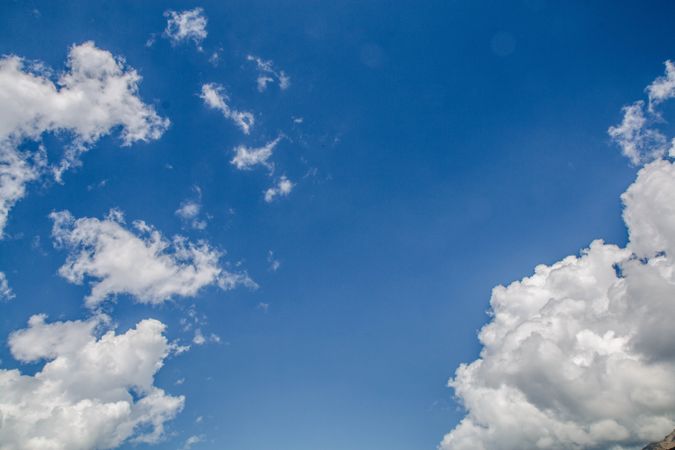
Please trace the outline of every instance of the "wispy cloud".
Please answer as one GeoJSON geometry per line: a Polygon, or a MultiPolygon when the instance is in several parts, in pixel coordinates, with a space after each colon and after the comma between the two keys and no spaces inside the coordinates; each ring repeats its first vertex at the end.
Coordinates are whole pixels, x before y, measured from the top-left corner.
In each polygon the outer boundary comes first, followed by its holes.
{"type": "Polygon", "coordinates": [[[207,19],[202,8],[197,7],[191,10],[187,10],[178,12],[171,10],[166,11],[164,14],[167,19],[167,25],[164,34],[174,44],[186,41],[192,41],[200,51],[202,50],[201,43],[207,36],[207,19]]]}
{"type": "Polygon", "coordinates": [[[273,169],[273,165],[269,160],[272,155],[274,149],[282,138],[278,137],[261,147],[253,148],[242,145],[235,147],[234,151],[235,155],[230,163],[240,170],[249,170],[258,165],[263,166],[271,170],[273,169]]]}
{"type": "Polygon", "coordinates": [[[249,112],[241,112],[232,108],[228,105],[229,99],[222,86],[214,83],[203,84],[200,96],[206,105],[221,112],[227,118],[233,121],[245,134],[249,134],[251,128],[254,124],[255,120],[253,114],[249,112]]]}
{"type": "Polygon", "coordinates": [[[277,70],[275,69],[272,61],[268,60],[264,60],[259,57],[251,55],[247,55],[247,60],[255,63],[259,74],[256,80],[258,91],[261,92],[265,91],[269,83],[276,82],[281,90],[285,90],[290,87],[290,77],[282,70],[277,70]]]}

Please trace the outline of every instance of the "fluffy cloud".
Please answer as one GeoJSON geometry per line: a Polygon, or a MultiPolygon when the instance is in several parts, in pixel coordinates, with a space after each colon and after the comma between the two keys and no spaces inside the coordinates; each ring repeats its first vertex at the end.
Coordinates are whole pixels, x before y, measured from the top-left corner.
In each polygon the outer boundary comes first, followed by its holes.
{"type": "Polygon", "coordinates": [[[0,300],[9,300],[14,298],[14,294],[12,290],[9,285],[8,281],[4,272],[0,272],[0,300]]]}
{"type": "Polygon", "coordinates": [[[252,113],[248,112],[241,112],[233,109],[228,105],[229,97],[225,94],[223,86],[213,83],[209,83],[202,86],[201,94],[200,96],[207,106],[220,111],[225,117],[233,121],[245,134],[249,134],[251,128],[254,124],[254,117],[252,113]]]}
{"type": "Polygon", "coordinates": [[[163,13],[167,19],[167,25],[165,31],[165,36],[169,38],[173,44],[188,40],[192,40],[201,51],[201,43],[207,36],[207,19],[202,8],[193,8],[195,9],[178,12],[170,10],[163,13]]]}
{"type": "Polygon", "coordinates": [[[257,165],[261,165],[271,170],[273,169],[273,165],[269,161],[274,149],[281,139],[281,137],[279,137],[258,148],[252,148],[241,145],[237,146],[234,150],[235,155],[231,161],[231,162],[238,170],[249,170],[257,165]]]}
{"type": "MultiPolygon", "coordinates": [[[[675,326],[675,164],[669,160],[657,159],[641,169],[636,180],[622,196],[629,243],[624,248],[595,241],[578,256],[570,256],[550,266],[539,265],[531,276],[493,290],[491,301],[491,321],[480,331],[479,338],[483,348],[477,360],[460,366],[449,383],[467,410],[467,415],[456,428],[445,437],[439,448],[446,450],[471,450],[536,448],[560,450],[579,449],[635,449],[660,438],[675,428],[675,326]]],[[[654,105],[669,96],[666,88],[650,88],[650,99],[654,105]]],[[[656,81],[652,86],[666,85],[671,76],[656,81]]]]}
{"type": "Polygon", "coordinates": [[[267,61],[252,55],[247,55],[247,60],[255,63],[259,73],[257,80],[257,87],[259,92],[262,92],[266,90],[268,83],[276,81],[278,84],[280,89],[284,90],[290,87],[290,77],[282,70],[279,71],[275,70],[272,61],[267,61]]]}
{"type": "Polygon", "coordinates": [[[276,186],[271,187],[266,190],[264,194],[264,198],[266,202],[270,203],[280,196],[284,197],[289,195],[295,185],[285,176],[282,176],[279,180],[276,186]]]}
{"type": "Polygon", "coordinates": [[[163,436],[165,423],[173,418],[183,408],[184,398],[171,396],[154,385],[154,377],[171,351],[171,346],[163,335],[165,326],[157,320],[144,320],[123,334],[108,331],[99,336],[99,329],[110,327],[106,316],[97,316],[86,321],[76,321],[47,323],[43,314],[29,319],[28,328],[10,334],[9,345],[12,355],[19,361],[29,363],[44,361],[43,368],[33,375],[24,375],[18,370],[0,370],[0,449],[5,450],[50,449],[55,450],[87,450],[115,448],[125,442],[155,443],[163,436]]]}
{"type": "Polygon", "coordinates": [[[658,78],[651,84],[647,88],[648,95],[649,99],[650,109],[668,99],[675,97],[675,65],[670,61],[666,61],[666,72],[664,76],[658,78]]]}
{"type": "Polygon", "coordinates": [[[92,41],[70,47],[66,70],[56,81],[52,80],[51,72],[39,63],[28,64],[21,58],[12,55],[0,58],[0,236],[4,228],[9,211],[16,202],[24,196],[26,184],[38,178],[46,166],[43,149],[36,152],[18,151],[22,141],[39,139],[45,132],[64,132],[73,139],[60,162],[51,168],[58,181],[66,169],[79,164],[79,156],[98,140],[115,128],[119,128],[123,146],[136,142],[158,139],[169,125],[168,119],[162,118],[138,97],[138,85],[141,78],[135,70],[126,66],[122,58],[115,58],[110,52],[97,48],[92,41]]]}
{"type": "Polygon", "coordinates": [[[645,107],[644,101],[637,101],[623,108],[624,115],[621,124],[610,127],[608,131],[610,135],[620,146],[624,155],[628,157],[633,164],[638,164],[648,162],[673,152],[674,146],[673,141],[669,139],[655,126],[664,122],[660,113],[656,107],[668,99],[675,97],[675,67],[671,61],[666,61],[666,72],[665,76],[660,77],[647,87],[649,106],[645,107]]]}
{"type": "Polygon", "coordinates": [[[137,301],[145,303],[161,303],[175,296],[193,297],[204,287],[215,284],[223,289],[231,289],[242,284],[255,288],[255,284],[246,274],[228,272],[220,264],[221,253],[213,249],[204,241],[193,243],[177,235],[170,242],[156,230],[142,221],[134,221],[131,227],[126,227],[122,214],[113,209],[105,219],[87,218],[75,219],[68,211],[51,213],[54,222],[52,234],[57,246],[66,247],[70,252],[66,262],[58,272],[70,282],[80,284],[87,278],[91,279],[91,292],[86,299],[88,307],[95,307],[108,298],[120,294],[133,295],[137,301]]]}

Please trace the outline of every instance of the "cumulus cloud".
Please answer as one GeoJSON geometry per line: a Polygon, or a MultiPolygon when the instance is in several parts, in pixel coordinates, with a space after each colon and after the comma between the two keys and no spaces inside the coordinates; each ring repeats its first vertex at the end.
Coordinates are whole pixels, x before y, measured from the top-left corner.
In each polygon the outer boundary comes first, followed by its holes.
{"type": "Polygon", "coordinates": [[[194,297],[202,288],[214,284],[227,291],[239,285],[255,287],[255,283],[244,273],[235,273],[224,269],[220,263],[221,253],[202,241],[194,243],[180,236],[167,240],[155,229],[142,221],[134,221],[130,227],[126,226],[122,213],[112,209],[106,219],[88,218],[75,219],[68,211],[55,212],[50,215],[54,223],[52,233],[56,245],[70,250],[67,261],[59,270],[60,275],[72,283],[81,284],[86,279],[91,280],[91,292],[86,298],[86,304],[90,307],[95,307],[108,298],[120,294],[129,294],[142,303],[161,303],[173,297],[194,297]]]}
{"type": "Polygon", "coordinates": [[[187,10],[179,12],[169,10],[164,13],[164,16],[167,17],[167,25],[164,34],[174,45],[184,41],[192,41],[201,52],[201,43],[207,36],[207,19],[202,8],[197,7],[191,10],[187,10]]]}
{"type": "Polygon", "coordinates": [[[66,71],[54,81],[50,70],[40,63],[29,63],[17,56],[11,55],[0,58],[0,236],[4,229],[10,209],[26,194],[26,184],[39,178],[46,167],[45,152],[41,146],[37,152],[20,151],[19,147],[25,140],[37,140],[45,132],[59,132],[72,138],[60,162],[52,167],[53,174],[59,182],[64,171],[79,164],[79,157],[99,139],[119,127],[122,145],[128,146],[135,142],[158,139],[169,125],[168,119],[162,118],[138,97],[138,86],[141,78],[134,69],[127,67],[123,59],[114,57],[110,52],[97,48],[92,41],[70,47],[66,71]]]}
{"type": "Polygon", "coordinates": [[[221,112],[225,117],[233,121],[245,134],[249,134],[251,128],[255,122],[253,114],[249,112],[241,112],[232,108],[228,105],[229,99],[222,86],[214,83],[203,84],[200,96],[206,105],[221,112]]]}
{"type": "Polygon", "coordinates": [[[9,350],[17,360],[26,363],[44,362],[41,369],[33,375],[22,374],[19,370],[0,370],[0,415],[2,422],[0,429],[0,448],[9,450],[30,449],[87,450],[115,448],[126,442],[137,443],[155,443],[163,436],[165,423],[174,418],[183,407],[184,397],[170,396],[154,384],[154,377],[171,351],[171,346],[163,334],[166,326],[157,320],[144,320],[123,334],[116,334],[112,329],[100,334],[99,330],[110,327],[107,316],[97,316],[85,321],[74,321],[47,323],[43,314],[30,317],[27,328],[12,333],[9,338],[9,350]]]}
{"type": "Polygon", "coordinates": [[[247,55],[247,60],[255,63],[259,74],[257,78],[257,87],[259,92],[262,92],[266,90],[268,84],[276,81],[280,89],[284,90],[290,87],[290,77],[282,70],[277,71],[274,67],[273,62],[268,60],[264,60],[259,57],[251,55],[247,55]]]}
{"type": "MultiPolygon", "coordinates": [[[[482,350],[477,360],[460,366],[449,383],[468,414],[442,441],[441,450],[472,450],[537,448],[559,450],[582,449],[636,449],[667,434],[675,427],[675,326],[675,163],[661,157],[641,168],[636,180],[622,196],[624,207],[623,216],[630,240],[625,248],[596,240],[578,256],[569,256],[551,265],[538,265],[532,275],[509,285],[494,287],[491,300],[491,320],[479,333],[482,350]]],[[[649,88],[651,104],[669,97],[667,88],[649,88]]],[[[667,85],[671,70],[666,78],[657,80],[652,86],[667,85]]]]}
{"type": "Polygon", "coordinates": [[[278,197],[283,197],[288,196],[293,189],[294,185],[286,176],[282,176],[277,183],[277,185],[269,188],[265,191],[264,196],[265,201],[269,203],[273,201],[278,197]]]}
{"type": "Polygon", "coordinates": [[[10,287],[8,281],[4,272],[0,272],[0,300],[11,300],[15,296],[12,289],[10,287]]]}
{"type": "Polygon", "coordinates": [[[281,137],[278,137],[261,147],[253,148],[242,145],[237,146],[234,150],[235,155],[230,163],[240,170],[249,170],[260,164],[272,171],[273,165],[269,160],[272,155],[274,149],[281,139],[281,137]]]}
{"type": "Polygon", "coordinates": [[[668,154],[672,155],[674,149],[673,140],[666,137],[656,126],[665,123],[657,106],[669,99],[675,97],[675,67],[671,61],[666,61],[666,74],[658,78],[646,88],[648,96],[648,106],[646,107],[644,101],[637,101],[623,108],[624,115],[621,124],[609,128],[608,133],[621,148],[624,155],[630,159],[632,163],[636,165],[654,160],[668,154]]]}

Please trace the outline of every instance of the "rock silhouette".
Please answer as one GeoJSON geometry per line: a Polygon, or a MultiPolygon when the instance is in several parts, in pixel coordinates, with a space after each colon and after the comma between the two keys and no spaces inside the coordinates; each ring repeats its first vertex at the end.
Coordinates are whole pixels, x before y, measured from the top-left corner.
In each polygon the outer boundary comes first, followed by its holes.
{"type": "Polygon", "coordinates": [[[664,450],[675,449],[675,430],[662,440],[663,441],[652,443],[642,449],[645,450],[664,450]]]}

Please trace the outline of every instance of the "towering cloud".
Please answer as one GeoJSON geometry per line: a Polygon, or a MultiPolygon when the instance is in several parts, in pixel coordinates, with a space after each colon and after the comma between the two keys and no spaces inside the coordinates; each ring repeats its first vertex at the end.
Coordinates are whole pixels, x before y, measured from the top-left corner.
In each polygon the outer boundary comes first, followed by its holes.
{"type": "Polygon", "coordinates": [[[142,443],[155,443],[163,436],[165,423],[173,418],[183,408],[184,398],[169,395],[154,385],[154,377],[171,351],[171,346],[163,335],[165,326],[157,320],[144,320],[121,335],[111,330],[100,334],[99,330],[109,328],[107,316],[97,316],[86,321],[76,321],[47,323],[44,316],[38,315],[30,318],[27,328],[13,333],[8,340],[11,353],[19,361],[29,363],[45,362],[42,368],[33,375],[22,374],[19,370],[0,370],[0,447],[4,450],[34,449],[77,450],[107,449],[116,447],[125,442],[142,443]]]}
{"type": "Polygon", "coordinates": [[[87,278],[91,280],[92,289],[86,300],[88,307],[95,307],[108,298],[118,294],[129,294],[141,303],[160,303],[176,296],[193,297],[204,287],[215,284],[224,289],[231,289],[241,284],[254,287],[255,283],[246,274],[229,272],[220,265],[221,253],[213,249],[204,241],[194,243],[175,235],[170,242],[155,229],[142,221],[134,221],[131,227],[126,227],[121,211],[113,210],[105,219],[87,218],[76,219],[67,211],[51,213],[54,222],[52,234],[56,244],[69,250],[69,255],[65,264],[60,268],[59,273],[70,282],[80,284],[87,278]]]}
{"type": "MultiPolygon", "coordinates": [[[[675,320],[675,165],[664,157],[665,137],[654,139],[643,120],[644,104],[639,102],[626,108],[623,125],[609,130],[611,135],[626,137],[626,141],[618,140],[625,153],[635,162],[657,158],[640,170],[637,179],[623,195],[624,217],[630,239],[625,249],[596,240],[578,256],[570,256],[550,266],[537,266],[533,275],[508,285],[494,288],[491,299],[492,319],[478,334],[483,347],[479,358],[471,363],[461,365],[449,383],[467,410],[467,415],[456,428],[445,437],[439,448],[446,450],[511,450],[527,448],[556,449],[633,449],[646,442],[657,440],[675,428],[675,329],[672,325],[675,320]]],[[[651,115],[654,107],[673,95],[672,65],[668,64],[667,76],[657,79],[648,89],[651,115]]]]}
{"type": "Polygon", "coordinates": [[[50,167],[58,181],[65,170],[79,163],[79,156],[104,135],[119,127],[123,146],[136,142],[158,139],[169,125],[168,119],[162,118],[138,97],[138,85],[141,78],[135,70],[126,66],[122,58],[115,58],[110,52],[97,48],[92,41],[71,47],[67,62],[67,70],[56,81],[52,80],[51,72],[39,63],[28,63],[16,55],[0,58],[0,237],[5,227],[9,212],[15,203],[25,195],[27,183],[40,177],[47,167],[44,150],[32,151],[20,147],[25,140],[37,140],[45,132],[67,132],[72,139],[60,162],[50,167]]]}

